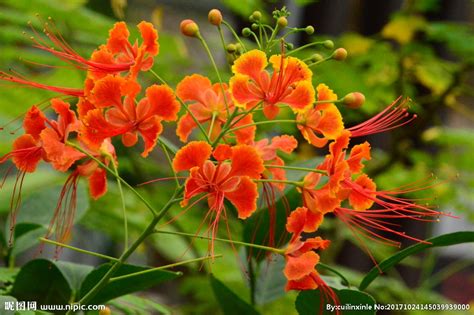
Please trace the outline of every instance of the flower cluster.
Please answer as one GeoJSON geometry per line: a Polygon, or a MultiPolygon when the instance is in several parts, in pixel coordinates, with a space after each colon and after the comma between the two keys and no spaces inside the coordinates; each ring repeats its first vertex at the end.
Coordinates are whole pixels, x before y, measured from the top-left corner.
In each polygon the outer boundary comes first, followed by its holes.
{"type": "MultiPolygon", "coordinates": [[[[141,35],[140,41],[130,42],[127,26],[121,21],[110,30],[108,41],[92,53],[90,58],[81,57],[50,27],[46,26],[46,35],[55,47],[40,39],[34,39],[34,45],[87,72],[83,88],[68,88],[46,85],[2,72],[0,79],[78,98],[74,107],[59,98],[51,99],[51,106],[57,117],[55,121],[34,105],[26,114],[23,121],[24,134],[15,140],[12,151],[0,159],[1,164],[10,159],[18,170],[17,182],[20,188],[25,174],[34,172],[41,161],[49,163],[56,171],[70,173],[60,197],[51,228],[60,242],[66,241],[70,234],[74,212],[76,186],[80,178],[88,178],[91,196],[96,199],[106,194],[106,174],[116,169],[118,161],[113,144],[118,136],[124,146],[131,147],[143,141],[142,155],[145,159],[155,147],[163,130],[163,122],[177,122],[176,135],[184,145],[173,156],[172,167],[176,180],[178,172],[187,179],[181,184],[181,207],[189,207],[204,199],[207,203],[210,236],[215,239],[220,219],[232,215],[227,212],[229,205],[236,210],[238,218],[245,220],[255,212],[260,198],[268,200],[268,186],[283,193],[287,185],[295,185],[301,194],[301,206],[290,213],[286,227],[291,236],[288,246],[282,250],[286,260],[284,273],[288,280],[287,290],[323,289],[333,300],[337,299],[324,283],[316,269],[320,258],[316,251],[326,249],[330,242],[315,235],[325,216],[333,214],[348,226],[356,235],[394,245],[399,244],[384,236],[388,233],[419,241],[394,228],[386,219],[435,220],[441,213],[427,206],[398,195],[427,188],[429,184],[419,182],[390,191],[377,190],[377,185],[364,171],[364,162],[371,159],[369,142],[351,145],[352,139],[390,130],[411,122],[417,116],[408,114],[406,100],[398,99],[379,114],[360,124],[349,128],[345,126],[338,105],[356,109],[364,103],[364,95],[355,91],[340,99],[326,84],[313,85],[313,67],[325,60],[343,60],[348,53],[342,48],[336,49],[327,59],[318,55],[305,60],[292,56],[297,50],[275,35],[287,27],[285,14],[277,14],[275,27],[263,27],[258,12],[252,15],[256,29],[274,29],[266,42],[256,40],[258,48],[247,49],[241,40],[226,47],[232,71],[230,80],[214,82],[199,73],[185,76],[174,89],[165,84],[154,84],[145,88],[139,82],[139,73],[150,70],[159,51],[158,33],[149,22],[137,24],[141,35]],[[285,164],[284,154],[290,154],[299,147],[296,137],[281,133],[269,139],[259,135],[258,126],[268,123],[290,123],[298,128],[300,137],[316,148],[329,148],[322,162],[310,168],[293,167],[285,164]],[[300,181],[287,181],[287,172],[293,169],[306,170],[306,176],[300,181]],[[292,119],[279,120],[280,113],[286,108],[292,119]],[[279,46],[279,52],[271,52],[279,46]]],[[[181,25],[183,35],[197,38],[208,49],[196,23],[186,19],[181,25]]],[[[218,10],[211,10],[209,21],[221,30],[222,16],[218,10]]],[[[15,189],[12,199],[13,213],[19,208],[20,189],[15,189]]],[[[334,47],[331,40],[319,43],[330,50],[334,47]]],[[[302,31],[311,34],[315,29],[309,27],[290,31],[302,31]]],[[[244,36],[256,35],[247,27],[243,32],[244,36]]]]}

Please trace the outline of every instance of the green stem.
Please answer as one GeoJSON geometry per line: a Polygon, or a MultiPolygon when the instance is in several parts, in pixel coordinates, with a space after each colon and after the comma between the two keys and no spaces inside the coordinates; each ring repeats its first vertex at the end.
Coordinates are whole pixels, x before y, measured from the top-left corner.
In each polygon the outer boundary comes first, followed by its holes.
{"type": "Polygon", "coordinates": [[[265,121],[255,122],[251,124],[248,124],[232,128],[226,131],[228,132],[232,132],[249,127],[258,125],[269,124],[288,123],[297,123],[297,121],[295,120],[267,120],[269,121],[265,121]]]}
{"type": "Polygon", "coordinates": [[[115,175],[121,199],[122,207],[122,212],[124,223],[124,248],[127,249],[128,247],[128,224],[126,206],[125,199],[122,187],[122,183],[119,179],[120,177],[117,166],[114,161],[113,157],[110,157],[111,162],[115,175]]]}
{"type": "MultiPolygon", "coordinates": [[[[179,102],[185,109],[188,114],[189,112],[189,114],[198,127],[205,137],[207,142],[209,142],[209,139],[205,130],[201,123],[198,120],[192,112],[187,105],[179,96],[175,94],[176,98],[179,102]]],[[[163,84],[168,85],[167,82],[152,69],[148,70],[163,84]]]]}
{"type": "Polygon", "coordinates": [[[152,220],[146,228],[142,233],[120,257],[111,267],[106,273],[96,284],[89,292],[85,294],[79,302],[81,304],[85,304],[95,296],[108,283],[110,279],[137,248],[148,236],[152,234],[154,230],[156,225],[165,215],[169,210],[173,204],[177,201],[176,197],[181,194],[184,189],[183,185],[182,187],[176,189],[173,195],[163,207],[160,212],[155,215],[152,220]]]}
{"type": "Polygon", "coordinates": [[[267,168],[278,168],[291,170],[304,171],[313,172],[325,175],[327,175],[327,172],[323,170],[314,169],[302,167],[289,166],[271,165],[265,164],[263,165],[267,168]]]}
{"type": "Polygon", "coordinates": [[[112,261],[117,261],[120,259],[106,255],[86,250],[82,249],[69,245],[51,240],[48,239],[43,237],[38,238],[42,242],[48,243],[53,245],[58,246],[72,250],[81,253],[101,258],[112,261]]]}
{"type": "Polygon", "coordinates": [[[341,278],[342,282],[342,284],[347,286],[350,287],[350,284],[346,277],[341,273],[335,269],[323,263],[319,262],[317,265],[317,267],[320,267],[333,273],[337,275],[341,278]]]}
{"type": "Polygon", "coordinates": [[[108,282],[112,282],[140,275],[151,273],[158,270],[162,270],[170,268],[195,262],[198,262],[210,259],[219,258],[223,256],[224,255],[218,254],[220,255],[209,256],[192,259],[179,262],[162,266],[145,270],[125,275],[111,278],[108,282]]]}
{"type": "Polygon", "coordinates": [[[174,172],[172,164],[172,161],[170,155],[169,155],[167,146],[159,139],[160,140],[158,140],[163,151],[165,155],[170,168],[174,176],[175,182],[177,187],[180,185],[176,172],[174,172]]]}
{"type": "Polygon", "coordinates": [[[313,46],[320,45],[321,45],[325,42],[313,42],[299,47],[287,53],[287,57],[288,56],[297,52],[313,46]]]}
{"type": "Polygon", "coordinates": [[[237,41],[241,46],[243,49],[245,53],[247,50],[245,46],[241,40],[240,39],[240,38],[236,33],[230,24],[224,20],[223,19],[222,24],[223,24],[227,27],[237,41]]]}
{"type": "Polygon", "coordinates": [[[218,113],[214,112],[213,111],[212,116],[209,129],[208,137],[211,138],[211,136],[213,129],[215,121],[217,114],[218,113]]]}
{"type": "Polygon", "coordinates": [[[83,153],[96,162],[104,169],[114,176],[116,178],[119,180],[139,198],[155,217],[156,213],[157,215],[156,211],[146,199],[128,183],[123,179],[119,176],[110,168],[97,158],[79,146],[74,143],[67,141],[66,144],[74,148],[82,153],[83,153]]]}
{"type": "Polygon", "coordinates": [[[155,233],[164,234],[178,235],[187,236],[199,239],[212,240],[216,241],[229,243],[236,244],[248,247],[251,247],[264,250],[273,252],[279,254],[284,254],[284,249],[280,249],[272,247],[261,245],[248,243],[239,241],[220,238],[213,238],[194,234],[188,233],[171,231],[155,230],[155,233]]]}

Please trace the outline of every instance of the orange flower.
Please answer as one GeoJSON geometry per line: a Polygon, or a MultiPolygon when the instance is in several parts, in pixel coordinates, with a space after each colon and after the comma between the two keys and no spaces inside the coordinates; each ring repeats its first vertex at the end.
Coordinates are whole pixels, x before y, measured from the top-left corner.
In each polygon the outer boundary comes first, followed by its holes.
{"type": "MultiPolygon", "coordinates": [[[[324,103],[320,104],[317,104],[314,108],[312,107],[297,115],[297,126],[303,136],[308,142],[316,147],[322,147],[326,145],[329,140],[334,140],[340,135],[344,128],[341,114],[336,106],[332,103],[324,103]]],[[[333,100],[337,100],[337,95],[324,84],[317,85],[318,101],[333,100]]]]}
{"type": "Polygon", "coordinates": [[[232,95],[237,104],[251,108],[261,103],[263,107],[263,112],[267,118],[272,119],[276,117],[279,111],[278,104],[286,104],[296,112],[302,112],[314,103],[315,98],[315,94],[311,81],[312,73],[304,62],[294,57],[286,57],[283,55],[272,55],[269,60],[273,68],[273,72],[271,76],[265,69],[267,66],[267,58],[264,52],[257,50],[251,50],[237,59],[232,67],[234,75],[231,79],[230,84],[232,95]]]}
{"type": "Polygon", "coordinates": [[[146,157],[156,144],[156,140],[162,131],[162,121],[175,121],[180,107],[176,100],[173,91],[166,85],[152,85],[146,89],[146,96],[135,105],[135,94],[129,91],[129,84],[134,84],[120,77],[109,75],[97,81],[91,92],[90,103],[83,101],[80,108],[84,116],[82,120],[81,139],[93,148],[98,148],[106,138],[122,135],[122,143],[128,147],[136,145],[139,133],[144,141],[144,150],[141,156],[146,157]]]}
{"type": "MultiPolygon", "coordinates": [[[[230,93],[226,84],[221,87],[218,83],[212,84],[208,78],[197,74],[193,74],[184,78],[177,86],[176,93],[184,102],[188,101],[192,102],[188,107],[189,110],[200,124],[209,123],[209,129],[212,126],[211,140],[215,139],[228,119],[228,112],[232,113],[235,107],[230,93]],[[225,94],[225,100],[222,91],[223,89],[225,94]]],[[[182,142],[186,142],[193,129],[197,127],[196,122],[188,112],[180,118],[176,132],[182,142]]],[[[240,129],[234,132],[237,142],[245,144],[253,140],[256,128],[254,125],[249,127],[240,129]]],[[[237,127],[253,123],[252,115],[248,114],[233,125],[237,127]]]]}

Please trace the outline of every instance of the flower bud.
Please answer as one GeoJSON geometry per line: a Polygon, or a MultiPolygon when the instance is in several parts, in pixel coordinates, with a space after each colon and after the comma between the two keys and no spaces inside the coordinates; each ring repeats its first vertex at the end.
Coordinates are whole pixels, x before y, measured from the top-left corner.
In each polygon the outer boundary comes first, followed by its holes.
{"type": "Polygon", "coordinates": [[[285,17],[282,16],[277,19],[277,24],[278,28],[282,29],[284,28],[288,25],[288,21],[286,17],[285,17]]]}
{"type": "Polygon", "coordinates": [[[325,58],[321,55],[316,53],[317,54],[314,54],[312,55],[310,60],[312,61],[310,62],[316,63],[314,62],[318,62],[324,59],[325,58]]]}
{"type": "Polygon", "coordinates": [[[312,35],[314,32],[315,31],[313,26],[309,25],[311,26],[307,26],[305,29],[305,31],[308,35],[312,35]]]}
{"type": "Polygon", "coordinates": [[[260,11],[254,11],[252,15],[252,16],[254,20],[255,21],[259,21],[261,19],[262,15],[260,11]]]}
{"type": "Polygon", "coordinates": [[[251,35],[252,31],[251,32],[250,28],[246,28],[248,27],[242,29],[242,35],[245,37],[249,37],[251,35]]]}
{"type": "Polygon", "coordinates": [[[254,21],[255,23],[255,19],[253,15],[250,15],[248,19],[249,21],[253,23],[254,21]]]}
{"type": "Polygon", "coordinates": [[[323,42],[323,46],[327,49],[333,49],[334,47],[334,42],[331,40],[327,40],[323,42]]]}
{"type": "Polygon", "coordinates": [[[295,46],[291,43],[286,43],[286,48],[290,50],[292,50],[294,47],[295,46]]]}
{"type": "Polygon", "coordinates": [[[222,23],[222,13],[217,9],[211,9],[208,14],[208,18],[209,22],[213,25],[218,26],[222,23]]]}
{"type": "Polygon", "coordinates": [[[236,43],[235,45],[236,49],[236,54],[238,55],[242,54],[243,50],[243,49],[240,43],[236,43]]]}
{"type": "Polygon", "coordinates": [[[345,60],[347,57],[347,50],[343,48],[337,48],[332,55],[332,57],[334,60],[341,61],[345,60]]]}
{"type": "Polygon", "coordinates": [[[256,23],[252,23],[251,25],[251,29],[255,31],[258,29],[258,24],[256,23]]]}
{"type": "Polygon", "coordinates": [[[226,47],[227,52],[231,54],[234,53],[237,49],[236,45],[234,44],[228,44],[226,47]]]}
{"type": "Polygon", "coordinates": [[[99,315],[110,315],[111,313],[111,309],[107,306],[99,311],[99,315]]]}
{"type": "Polygon", "coordinates": [[[192,37],[196,37],[197,36],[199,32],[199,28],[197,24],[192,20],[188,19],[181,21],[180,27],[181,33],[186,36],[192,37]]]}
{"type": "Polygon", "coordinates": [[[358,92],[354,92],[347,94],[343,99],[343,104],[352,109],[356,109],[361,107],[364,103],[365,101],[365,97],[362,93],[358,92]]]}

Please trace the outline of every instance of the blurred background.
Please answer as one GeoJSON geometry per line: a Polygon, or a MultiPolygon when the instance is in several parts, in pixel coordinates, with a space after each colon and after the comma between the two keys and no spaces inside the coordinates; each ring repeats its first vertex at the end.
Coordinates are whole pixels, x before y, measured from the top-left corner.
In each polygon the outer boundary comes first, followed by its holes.
{"type": "MultiPolygon", "coordinates": [[[[0,0],[0,70],[12,69],[35,81],[71,87],[80,87],[85,76],[81,71],[65,67],[52,57],[31,47],[27,22],[41,30],[42,21],[51,15],[63,37],[83,56],[88,56],[99,45],[105,42],[110,27],[116,20],[126,20],[134,37],[137,33],[133,26],[143,19],[153,22],[160,33],[160,52],[153,69],[173,86],[186,75],[196,72],[212,73],[207,57],[198,42],[180,35],[179,24],[182,19],[191,18],[198,22],[202,33],[209,43],[225,76],[230,78],[229,67],[216,30],[206,20],[210,8],[219,8],[227,21],[238,29],[249,26],[248,15],[259,9],[270,22],[272,10],[285,5],[291,13],[289,24],[296,27],[315,26],[315,35],[299,33],[289,39],[296,47],[318,39],[330,39],[350,52],[345,62],[330,61],[313,68],[315,84],[325,83],[340,96],[358,90],[366,95],[366,104],[358,111],[342,109],[346,126],[352,126],[376,114],[401,95],[412,98],[411,111],[418,113],[418,119],[403,128],[368,138],[373,147],[373,158],[368,165],[368,172],[382,189],[389,189],[434,175],[441,184],[411,197],[428,198],[444,212],[456,215],[459,219],[443,218],[437,223],[402,222],[403,228],[408,234],[422,239],[459,230],[473,230],[474,218],[474,70],[474,2],[469,0],[295,0],[281,1],[247,0],[198,1],[176,0],[0,0]],[[46,69],[36,64],[55,65],[46,69]]],[[[219,305],[212,293],[205,270],[209,269],[235,292],[253,303],[265,314],[294,314],[295,293],[285,294],[281,260],[270,263],[259,255],[255,255],[255,264],[249,264],[244,250],[216,243],[216,253],[223,253],[224,257],[211,266],[197,265],[184,267],[185,277],[141,293],[115,300],[112,304],[119,313],[130,314],[170,313],[177,314],[219,314],[219,305]],[[258,278],[249,280],[246,274],[249,268],[258,268],[258,278]]],[[[405,260],[397,268],[378,278],[368,290],[379,303],[471,303],[474,310],[474,249],[471,245],[430,250],[405,260]]],[[[2,236],[3,266],[19,266],[36,255],[37,238],[45,233],[65,177],[45,167],[27,177],[23,189],[24,199],[20,212],[14,248],[8,248],[10,194],[15,179],[7,176],[0,194],[0,217],[4,229],[2,236]]],[[[96,202],[89,200],[85,187],[80,187],[73,245],[117,256],[122,248],[122,219],[117,187],[110,181],[108,195],[96,202]]],[[[319,233],[333,241],[332,246],[322,257],[323,262],[339,270],[354,284],[374,265],[347,228],[342,228],[340,222],[328,219],[319,233]]],[[[15,87],[0,82],[0,125],[8,127],[0,133],[0,156],[9,152],[21,123],[13,120],[35,104],[43,104],[54,95],[48,92],[15,87]]],[[[166,235],[158,235],[149,239],[133,258],[134,262],[153,266],[204,255],[208,242],[196,239],[189,245],[189,238],[166,235]]],[[[169,175],[163,156],[157,150],[145,161],[137,153],[123,148],[117,143],[122,175],[133,185],[169,175]]],[[[283,132],[294,134],[303,144],[293,156],[286,157],[290,162],[317,161],[324,153],[304,144],[295,127],[272,126],[262,130],[261,137],[283,132]]],[[[251,228],[260,223],[263,236],[268,229],[263,209],[247,226],[231,217],[229,224],[234,239],[263,241],[265,237],[254,233],[251,228]]],[[[132,238],[136,237],[149,220],[146,210],[132,194],[126,194],[132,238]]],[[[194,209],[181,218],[161,227],[195,234],[202,221],[203,209],[194,209]]],[[[145,185],[139,189],[158,206],[166,201],[168,183],[145,185]]],[[[399,249],[369,243],[372,253],[379,262],[399,249]]],[[[65,250],[59,259],[92,264],[102,262],[65,250]]],[[[175,125],[167,125],[165,135],[172,143],[179,144],[174,131],[175,125]]],[[[305,58],[316,52],[326,56],[332,52],[321,48],[302,52],[305,58]]],[[[0,165],[0,177],[4,178],[10,165],[0,165]]],[[[288,191],[287,197],[297,203],[295,191],[288,191]]],[[[54,257],[54,248],[42,254],[48,258],[54,257]]],[[[155,78],[146,75],[143,80],[152,84],[155,78]]],[[[168,221],[179,213],[179,209],[173,209],[168,221]]],[[[284,222],[284,213],[278,223],[281,232],[284,222]]],[[[0,279],[4,291],[9,281],[0,279]]],[[[222,237],[227,237],[227,232],[221,228],[222,237]]],[[[226,32],[227,43],[233,38],[226,32]]],[[[402,239],[404,246],[413,244],[402,239]]]]}

